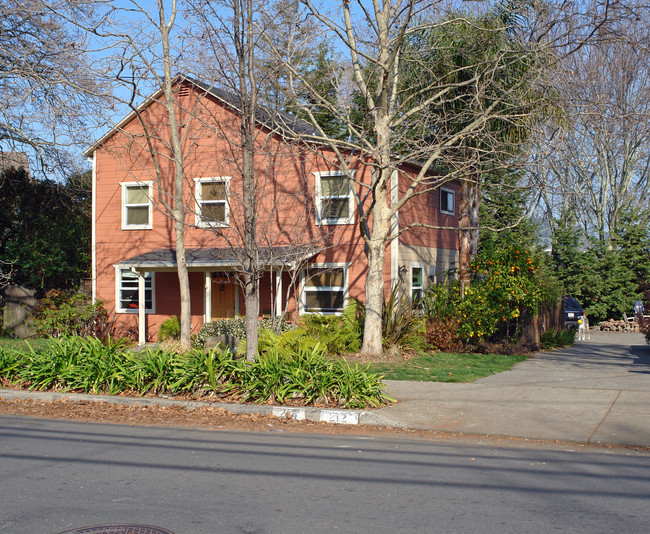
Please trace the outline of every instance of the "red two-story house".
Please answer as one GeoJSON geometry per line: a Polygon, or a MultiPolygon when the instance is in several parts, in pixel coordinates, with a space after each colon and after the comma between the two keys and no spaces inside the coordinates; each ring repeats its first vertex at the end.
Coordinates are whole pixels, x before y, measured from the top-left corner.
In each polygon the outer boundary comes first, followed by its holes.
{"type": "MultiPolygon", "coordinates": [[[[364,194],[364,185],[370,183],[371,166],[349,154],[343,164],[324,143],[310,142],[311,126],[291,116],[260,111],[257,117],[256,157],[257,229],[259,259],[265,271],[260,284],[260,314],[341,313],[349,298],[363,299],[367,265],[355,197],[364,194]]],[[[92,270],[93,296],[115,312],[120,326],[140,330],[140,341],[154,337],[163,321],[180,313],[179,281],[177,277],[173,222],[167,211],[173,206],[174,163],[170,151],[169,125],[160,92],[153,95],[84,153],[92,160],[92,270]]],[[[244,300],[236,278],[241,265],[242,201],[238,98],[183,76],[175,80],[176,115],[183,152],[186,261],[189,269],[192,329],[197,332],[204,322],[245,314],[244,300]]],[[[411,296],[422,291],[435,275],[454,266],[457,254],[457,233],[452,230],[413,228],[395,237],[387,248],[384,270],[385,292],[400,278],[411,296]]],[[[457,227],[457,184],[450,183],[409,200],[392,222],[395,234],[415,220],[432,226],[457,227]]],[[[395,173],[392,196],[394,202],[408,185],[395,173]]],[[[401,173],[417,173],[418,169],[404,168],[401,173]]]]}

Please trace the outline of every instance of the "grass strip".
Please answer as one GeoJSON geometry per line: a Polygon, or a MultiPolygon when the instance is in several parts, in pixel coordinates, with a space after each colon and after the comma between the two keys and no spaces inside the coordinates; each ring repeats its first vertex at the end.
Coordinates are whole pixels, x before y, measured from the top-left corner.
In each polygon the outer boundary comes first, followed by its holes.
{"type": "Polygon", "coordinates": [[[528,357],[522,355],[470,354],[438,353],[432,353],[393,363],[374,363],[370,365],[370,372],[383,375],[384,379],[395,380],[427,381],[456,383],[465,382],[472,382],[480,378],[511,369],[517,363],[523,361],[528,357]]]}
{"type": "Polygon", "coordinates": [[[7,338],[0,338],[0,348],[12,349],[18,351],[29,350],[28,346],[32,347],[35,351],[47,349],[53,343],[53,339],[49,338],[33,338],[29,339],[7,338]]]}

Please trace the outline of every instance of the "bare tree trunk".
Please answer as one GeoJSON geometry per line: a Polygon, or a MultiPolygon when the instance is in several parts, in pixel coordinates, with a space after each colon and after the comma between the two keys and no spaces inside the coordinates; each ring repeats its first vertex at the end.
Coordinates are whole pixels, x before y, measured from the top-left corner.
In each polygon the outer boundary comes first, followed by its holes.
{"type": "Polygon", "coordinates": [[[255,361],[257,354],[259,319],[259,283],[254,269],[249,263],[246,267],[244,289],[246,309],[245,325],[246,329],[246,361],[255,361]]]}
{"type": "Polygon", "coordinates": [[[245,261],[243,270],[246,311],[246,361],[254,361],[257,354],[257,348],[259,321],[259,264],[257,234],[257,198],[255,168],[255,136],[256,132],[255,113],[257,102],[253,32],[254,26],[253,14],[254,10],[252,0],[234,0],[233,9],[236,21],[234,31],[235,44],[237,59],[239,90],[242,102],[242,112],[240,121],[242,150],[242,173],[244,232],[243,236],[245,261]]]}
{"type": "Polygon", "coordinates": [[[386,238],[390,229],[390,223],[391,211],[387,204],[387,187],[391,173],[390,169],[385,168],[376,172],[381,173],[376,191],[376,202],[372,210],[372,234],[367,241],[367,250],[368,270],[365,287],[366,306],[362,353],[379,356],[383,353],[382,332],[382,318],[384,302],[384,283],[383,272],[386,244],[386,238]]]}
{"type": "Polygon", "coordinates": [[[366,294],[364,331],[363,338],[362,352],[371,355],[381,355],[383,350],[382,337],[382,314],[384,302],[383,286],[384,288],[383,271],[384,256],[383,251],[385,245],[383,239],[374,239],[368,247],[368,270],[365,287],[366,294]]]}
{"type": "Polygon", "coordinates": [[[183,349],[189,349],[190,345],[191,323],[191,306],[189,280],[189,275],[186,262],[185,245],[185,211],[183,195],[184,183],[184,175],[183,152],[180,139],[176,113],[176,104],[173,92],[171,71],[172,65],[170,49],[169,34],[174,24],[176,13],[176,6],[174,1],[169,22],[166,22],[163,1],[158,0],[164,69],[163,90],[166,111],[169,122],[171,146],[175,172],[174,181],[174,206],[172,212],[174,223],[177,270],[179,282],[181,303],[181,312],[180,321],[181,325],[180,344],[183,349]]]}
{"type": "Polygon", "coordinates": [[[256,357],[258,336],[259,320],[259,273],[258,248],[256,231],[257,219],[257,197],[255,188],[254,151],[253,137],[255,125],[251,107],[251,113],[247,118],[242,113],[242,139],[244,140],[242,169],[243,183],[244,219],[244,244],[245,250],[244,275],[244,291],[246,310],[246,361],[254,361],[256,357]]]}
{"type": "MultiPolygon", "coordinates": [[[[180,343],[183,349],[189,349],[191,344],[191,302],[189,280],[189,275],[186,262],[184,229],[185,231],[185,224],[182,219],[183,215],[175,214],[175,221],[174,225],[175,231],[175,242],[177,261],[177,273],[179,281],[181,305],[180,323],[181,327],[180,339],[180,343]]],[[[182,211],[182,207],[179,211],[182,211]]]]}

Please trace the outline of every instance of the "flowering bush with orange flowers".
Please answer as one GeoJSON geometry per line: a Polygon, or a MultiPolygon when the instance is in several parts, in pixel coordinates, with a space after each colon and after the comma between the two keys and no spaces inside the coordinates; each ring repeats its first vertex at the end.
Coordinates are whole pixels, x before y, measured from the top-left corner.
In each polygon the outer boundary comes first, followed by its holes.
{"type": "Polygon", "coordinates": [[[430,287],[425,296],[424,305],[427,317],[437,321],[446,320],[458,322],[457,334],[464,343],[476,343],[486,340],[492,341],[519,337],[526,322],[536,314],[541,304],[553,301],[556,297],[555,292],[540,268],[540,259],[528,250],[514,246],[507,249],[486,251],[479,255],[471,265],[472,280],[462,296],[458,281],[430,287]]]}

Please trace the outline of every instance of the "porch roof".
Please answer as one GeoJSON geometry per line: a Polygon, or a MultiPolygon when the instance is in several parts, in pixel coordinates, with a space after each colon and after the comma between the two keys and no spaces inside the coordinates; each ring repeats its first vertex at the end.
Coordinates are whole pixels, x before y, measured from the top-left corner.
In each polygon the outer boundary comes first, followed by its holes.
{"type": "MultiPolygon", "coordinates": [[[[186,249],[186,261],[188,269],[199,270],[235,270],[243,264],[244,255],[243,249],[229,248],[213,248],[204,247],[186,249]]],[[[258,252],[259,260],[264,268],[294,268],[300,263],[307,260],[319,252],[318,248],[304,246],[302,247],[259,247],[258,252]]],[[[119,268],[131,268],[143,271],[169,270],[177,267],[176,253],[175,249],[158,249],[131,257],[118,262],[119,268]]]]}

